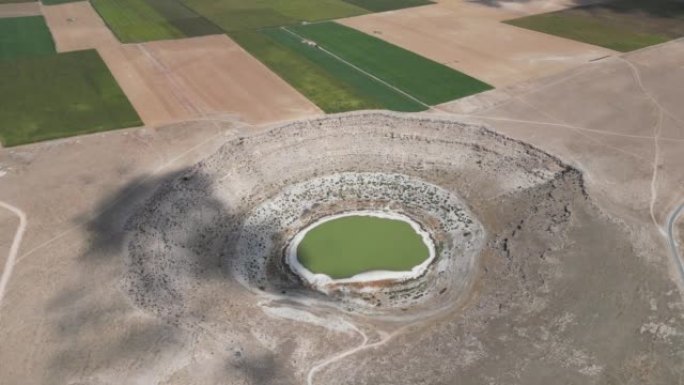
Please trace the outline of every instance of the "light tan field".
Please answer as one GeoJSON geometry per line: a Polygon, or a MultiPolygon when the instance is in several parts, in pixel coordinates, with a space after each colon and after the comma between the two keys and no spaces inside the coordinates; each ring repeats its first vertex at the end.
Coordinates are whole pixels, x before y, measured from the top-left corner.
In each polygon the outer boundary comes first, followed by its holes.
{"type": "Polygon", "coordinates": [[[322,113],[317,107],[226,36],[222,35],[136,44],[120,44],[112,34],[88,2],[81,2],[45,7],[45,14],[60,52],[92,48],[97,48],[112,73],[140,115],[146,125],[151,126],[218,115],[235,115],[250,123],[265,123],[317,115],[322,113]]]}
{"type": "Polygon", "coordinates": [[[40,15],[41,11],[40,2],[28,2],[26,3],[16,3],[0,4],[0,18],[19,17],[40,15]]]}
{"type": "Polygon", "coordinates": [[[64,52],[95,48],[114,46],[119,45],[119,42],[87,0],[83,1],[43,7],[43,13],[47,23],[52,33],[58,52],[64,52]]]}
{"type": "Polygon", "coordinates": [[[447,4],[440,4],[386,13],[366,15],[342,20],[341,23],[375,36],[475,77],[497,87],[502,87],[531,79],[556,73],[614,53],[613,51],[504,24],[499,21],[518,17],[516,13],[504,8],[488,7],[480,4],[465,2],[451,2],[447,4]]]}
{"type": "Polygon", "coordinates": [[[319,109],[285,82],[252,57],[225,35],[219,35],[187,39],[155,42],[99,49],[102,55],[120,84],[138,110],[146,124],[160,124],[170,121],[187,120],[219,114],[235,114],[250,123],[274,122],[321,114],[319,109]]]}

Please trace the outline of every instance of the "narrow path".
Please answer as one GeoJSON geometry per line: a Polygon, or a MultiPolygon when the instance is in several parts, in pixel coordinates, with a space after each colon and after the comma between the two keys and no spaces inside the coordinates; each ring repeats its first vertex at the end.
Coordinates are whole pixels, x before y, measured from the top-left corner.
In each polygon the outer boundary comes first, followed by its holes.
{"type": "Polygon", "coordinates": [[[1,201],[0,202],[0,206],[10,211],[18,217],[20,222],[14,237],[3,271],[2,276],[0,276],[0,311],[5,291],[13,270],[21,242],[26,229],[27,223],[26,215],[23,211],[16,207],[1,201]]]}
{"type": "Polygon", "coordinates": [[[664,117],[667,112],[666,108],[660,104],[656,97],[645,87],[639,69],[631,62],[626,59],[621,57],[620,60],[627,64],[631,71],[636,84],[643,94],[650,100],[658,115],[657,120],[653,127],[654,154],[652,178],[650,187],[651,191],[651,198],[649,204],[650,213],[653,224],[658,228],[659,224],[655,214],[655,207],[657,199],[657,186],[660,152],[659,141],[663,123],[664,117]]]}
{"type": "Polygon", "coordinates": [[[341,352],[332,356],[327,359],[316,364],[309,370],[307,377],[307,385],[314,385],[314,378],[317,372],[321,371],[324,368],[332,364],[342,360],[363,350],[374,348],[384,345],[397,335],[401,333],[406,326],[398,329],[391,333],[385,333],[381,331],[377,332],[382,336],[380,340],[372,343],[368,343],[369,339],[367,334],[354,325],[350,323],[356,332],[362,336],[362,342],[357,346],[341,352]]]}

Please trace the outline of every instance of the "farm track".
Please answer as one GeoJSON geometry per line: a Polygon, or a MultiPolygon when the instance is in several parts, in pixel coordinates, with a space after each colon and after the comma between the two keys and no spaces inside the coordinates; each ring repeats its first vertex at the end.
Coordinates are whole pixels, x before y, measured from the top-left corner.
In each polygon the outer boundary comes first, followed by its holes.
{"type": "Polygon", "coordinates": [[[12,243],[9,252],[2,274],[0,277],[0,310],[2,303],[6,288],[11,277],[20,246],[27,226],[27,221],[26,214],[20,209],[7,203],[0,201],[0,206],[10,211],[19,218],[19,224],[12,243]]]}

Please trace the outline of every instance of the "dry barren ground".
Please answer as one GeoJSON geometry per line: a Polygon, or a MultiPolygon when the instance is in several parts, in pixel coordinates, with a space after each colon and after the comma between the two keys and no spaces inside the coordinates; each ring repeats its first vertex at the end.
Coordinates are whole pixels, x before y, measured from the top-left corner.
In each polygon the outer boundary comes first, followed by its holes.
{"type": "Polygon", "coordinates": [[[475,77],[495,86],[500,87],[562,71],[614,53],[610,50],[515,27],[501,23],[501,20],[515,18],[518,14],[503,7],[492,7],[473,2],[462,1],[403,10],[388,13],[372,14],[346,19],[341,23],[383,39],[475,77]]]}
{"type": "Polygon", "coordinates": [[[26,3],[14,3],[0,4],[0,18],[9,17],[19,17],[39,15],[41,14],[40,3],[36,2],[30,2],[26,3]]]}
{"type": "Polygon", "coordinates": [[[684,39],[659,46],[585,65],[563,74],[529,82],[506,89],[497,90],[441,106],[442,110],[468,115],[473,119],[491,124],[500,132],[530,142],[558,155],[585,171],[588,183],[597,195],[604,196],[611,205],[619,206],[624,214],[663,225],[667,216],[676,204],[684,200],[684,170],[681,166],[684,162],[684,113],[679,105],[684,95],[684,39]]]}
{"type": "Polygon", "coordinates": [[[173,122],[190,120],[213,115],[235,115],[250,123],[274,122],[321,114],[319,109],[285,82],[274,74],[225,35],[221,35],[137,44],[120,44],[105,25],[87,1],[54,6],[45,7],[45,14],[60,51],[97,48],[118,82],[146,124],[152,126],[173,122]]]}
{"type": "MultiPolygon", "coordinates": [[[[12,384],[252,384],[256,385],[325,384],[451,384],[457,379],[464,384],[676,384],[684,382],[684,291],[662,232],[668,214],[684,200],[684,110],[684,39],[622,56],[614,56],[538,80],[527,81],[438,107],[442,115],[485,125],[500,133],[530,143],[582,171],[588,197],[576,172],[527,189],[516,189],[513,181],[502,177],[480,186],[478,166],[459,152],[445,157],[447,164],[461,158],[471,174],[438,172],[441,156],[451,154],[439,135],[458,140],[457,131],[405,127],[394,133],[392,125],[344,130],[332,125],[321,136],[313,124],[268,135],[267,128],[206,119],[157,128],[129,129],[0,150],[0,199],[25,211],[29,225],[0,308],[0,380],[12,384]],[[190,227],[196,247],[204,247],[212,229],[198,226],[217,219],[222,210],[234,210],[213,199],[215,181],[228,191],[267,196],[270,186],[257,183],[265,177],[286,181],[308,170],[334,168],[329,155],[360,170],[373,164],[388,168],[410,165],[414,173],[463,191],[490,234],[468,302],[440,318],[402,328],[352,317],[327,318],[331,313],[299,307],[283,299],[254,303],[255,295],[234,282],[224,282],[215,261],[193,267],[193,272],[173,282],[188,292],[153,291],[174,286],[139,275],[142,294],[136,303],[121,280],[126,268],[124,224],[159,186],[173,179],[191,193],[209,198],[198,202],[178,199],[165,202],[181,221],[165,221],[162,215],[157,223],[173,239],[175,226],[190,227]],[[179,178],[193,164],[211,154],[228,139],[239,152],[227,147],[210,163],[222,168],[227,178],[206,182],[198,172],[188,179],[179,178]],[[181,322],[165,319],[149,309],[158,300],[180,305],[181,322]],[[219,163],[243,151],[247,162],[219,163]],[[307,138],[327,151],[319,155],[307,147],[307,138]],[[361,154],[370,161],[358,165],[361,154]]],[[[153,57],[180,72],[188,64],[178,60],[176,43],[160,42],[147,49],[153,57]]],[[[0,267],[18,221],[8,213],[0,211],[0,267]]],[[[164,265],[165,258],[151,258],[145,268],[178,274],[187,262],[181,250],[174,254],[181,263],[164,265]]],[[[123,57],[121,67],[132,66],[144,51],[139,46],[103,47],[123,57]]],[[[145,251],[155,255],[170,239],[151,235],[145,251]]],[[[526,147],[491,135],[492,150],[526,147]]],[[[119,73],[136,74],[144,82],[150,63],[119,73]]],[[[180,87],[188,87],[188,96],[195,92],[182,75],[173,75],[180,87]]],[[[485,168],[515,166],[515,161],[484,163],[485,168]]],[[[684,222],[679,221],[679,239],[684,242],[684,222]]],[[[158,89],[172,91],[167,84],[158,89]]]]}
{"type": "Polygon", "coordinates": [[[203,121],[155,130],[133,129],[5,150],[0,161],[7,172],[0,184],[0,199],[25,210],[30,224],[5,297],[0,305],[1,375],[11,383],[36,384],[88,383],[239,384],[342,384],[439,384],[462,378],[464,383],[548,384],[552,378],[567,383],[600,384],[675,383],[682,379],[680,344],[684,337],[683,298],[668,275],[669,257],[664,243],[645,213],[614,205],[595,206],[591,193],[601,192],[594,169],[615,166],[611,157],[597,157],[597,163],[590,163],[589,198],[585,195],[579,172],[559,167],[543,153],[476,128],[441,126],[350,119],[340,127],[333,117],[322,126],[317,121],[269,131],[203,121]],[[222,231],[231,212],[251,203],[240,196],[268,197],[273,189],[290,180],[342,169],[369,170],[400,170],[460,191],[488,232],[472,291],[463,305],[431,319],[403,326],[337,313],[327,308],[295,304],[301,297],[250,291],[222,273],[222,231]],[[131,226],[144,241],[134,254],[125,254],[127,218],[145,212],[153,221],[131,226]],[[176,181],[154,196],[164,204],[140,207],[161,183],[176,181]],[[190,173],[184,172],[197,158],[217,154],[190,173]],[[311,162],[312,149],[326,149],[317,162],[311,162]],[[130,258],[144,255],[139,270],[130,258]],[[213,152],[226,138],[231,140],[220,152],[213,152]]]}

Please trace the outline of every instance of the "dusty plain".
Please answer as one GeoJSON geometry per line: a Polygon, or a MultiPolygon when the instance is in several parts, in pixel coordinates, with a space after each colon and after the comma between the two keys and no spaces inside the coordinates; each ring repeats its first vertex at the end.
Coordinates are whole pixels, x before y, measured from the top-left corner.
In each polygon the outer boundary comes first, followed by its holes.
{"type": "MultiPolygon", "coordinates": [[[[279,127],[247,124],[229,116],[236,110],[212,103],[187,68],[211,71],[211,61],[239,57],[228,39],[214,37],[195,41],[196,54],[210,57],[193,68],[177,54],[184,41],[122,46],[102,34],[89,44],[95,44],[144,118],[152,122],[191,119],[195,121],[97,134],[0,150],[0,200],[25,212],[28,225],[5,291],[0,294],[0,381],[12,384],[217,384],[284,385],[471,384],[546,385],[552,383],[592,385],[684,384],[684,285],[666,237],[667,218],[684,200],[684,66],[684,40],[587,63],[574,59],[541,79],[531,66],[490,69],[492,77],[515,84],[440,106],[412,119],[446,121],[445,127],[391,123],[381,115],[359,113],[279,127]],[[486,237],[471,281],[458,305],[439,315],[390,321],[320,305],[320,298],[300,288],[247,288],[224,271],[232,262],[220,248],[231,222],[287,184],[311,175],[342,171],[398,171],[448,187],[464,199],[485,227],[486,237]],[[181,90],[177,96],[156,95],[181,90]]],[[[0,206],[0,266],[4,266],[8,248],[19,220],[0,206]]],[[[539,1],[478,8],[484,14],[508,11],[518,14],[546,8],[539,1]]],[[[299,113],[269,112],[254,107],[253,120],[286,119],[299,113]]],[[[273,102],[276,92],[263,96],[283,111],[309,111],[297,101],[273,102]]],[[[59,47],[67,47],[70,24],[55,36],[59,47]]],[[[676,222],[681,251],[684,241],[684,218],[676,222]]],[[[462,2],[443,1],[438,7],[472,7],[462,2]]],[[[100,28],[92,19],[81,33],[100,28]]],[[[429,16],[433,5],[415,9],[429,16]]],[[[239,80],[216,77],[225,84],[239,80]]]]}

